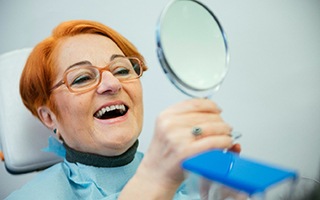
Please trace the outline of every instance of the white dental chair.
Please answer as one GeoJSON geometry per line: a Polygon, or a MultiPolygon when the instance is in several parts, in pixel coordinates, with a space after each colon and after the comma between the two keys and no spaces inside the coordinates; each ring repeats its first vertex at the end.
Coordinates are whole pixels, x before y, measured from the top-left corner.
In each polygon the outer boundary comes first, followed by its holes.
{"type": "Polygon", "coordinates": [[[41,150],[48,146],[48,138],[52,133],[35,117],[29,112],[23,104],[19,92],[19,82],[21,73],[27,58],[32,49],[30,48],[25,49],[17,50],[0,55],[0,140],[1,144],[0,147],[3,153],[4,157],[5,166],[8,172],[12,174],[21,174],[44,169],[62,160],[63,159],[52,153],[41,150]]]}

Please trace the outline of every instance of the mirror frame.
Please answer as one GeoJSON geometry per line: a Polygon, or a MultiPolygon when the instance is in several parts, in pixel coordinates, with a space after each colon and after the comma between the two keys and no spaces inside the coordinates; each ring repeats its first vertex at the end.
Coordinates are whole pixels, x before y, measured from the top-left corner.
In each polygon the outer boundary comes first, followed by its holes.
{"type": "Polygon", "coordinates": [[[229,55],[229,49],[226,35],[218,19],[214,14],[207,6],[200,2],[196,0],[174,0],[169,2],[162,12],[158,21],[156,29],[156,33],[157,53],[158,59],[164,72],[168,78],[180,91],[189,96],[194,97],[207,98],[213,95],[219,89],[221,84],[225,78],[228,71],[229,55]],[[198,89],[191,86],[183,82],[179,77],[171,68],[166,57],[161,40],[161,29],[163,20],[168,10],[172,5],[179,1],[186,1],[193,2],[200,5],[202,7],[211,15],[213,19],[217,24],[223,39],[224,44],[226,53],[226,64],[225,68],[226,68],[225,72],[222,76],[221,80],[217,84],[212,87],[205,89],[198,89]]]}

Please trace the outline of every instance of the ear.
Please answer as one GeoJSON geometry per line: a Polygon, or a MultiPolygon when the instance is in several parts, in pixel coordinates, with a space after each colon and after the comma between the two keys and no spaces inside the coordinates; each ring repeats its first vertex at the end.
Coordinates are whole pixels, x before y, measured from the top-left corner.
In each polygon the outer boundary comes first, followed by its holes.
{"type": "Polygon", "coordinates": [[[38,108],[37,111],[39,117],[45,126],[46,125],[49,129],[53,130],[56,126],[56,117],[54,113],[46,106],[42,106],[38,108]]]}

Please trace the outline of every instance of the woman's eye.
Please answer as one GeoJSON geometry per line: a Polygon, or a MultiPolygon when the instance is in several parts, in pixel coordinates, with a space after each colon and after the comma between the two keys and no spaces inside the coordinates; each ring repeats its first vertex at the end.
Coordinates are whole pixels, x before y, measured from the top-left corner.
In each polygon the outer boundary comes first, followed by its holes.
{"type": "Polygon", "coordinates": [[[91,82],[95,79],[94,78],[92,75],[86,74],[85,75],[81,75],[77,77],[72,81],[71,85],[83,85],[89,82],[91,82]]]}
{"type": "Polygon", "coordinates": [[[114,76],[126,76],[130,74],[130,69],[126,68],[119,68],[117,69],[113,72],[114,76]]]}

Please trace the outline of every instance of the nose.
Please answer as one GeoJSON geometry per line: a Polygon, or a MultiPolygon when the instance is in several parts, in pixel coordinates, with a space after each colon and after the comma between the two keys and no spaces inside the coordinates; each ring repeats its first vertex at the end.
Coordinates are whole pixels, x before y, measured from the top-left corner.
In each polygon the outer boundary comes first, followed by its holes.
{"type": "Polygon", "coordinates": [[[121,82],[108,71],[103,71],[101,75],[101,81],[97,88],[97,93],[101,94],[106,93],[111,94],[115,94],[119,92],[122,87],[122,86],[121,82]]]}

